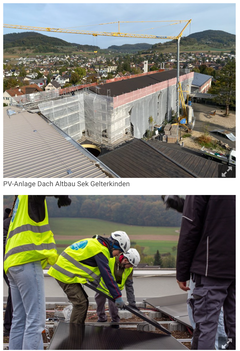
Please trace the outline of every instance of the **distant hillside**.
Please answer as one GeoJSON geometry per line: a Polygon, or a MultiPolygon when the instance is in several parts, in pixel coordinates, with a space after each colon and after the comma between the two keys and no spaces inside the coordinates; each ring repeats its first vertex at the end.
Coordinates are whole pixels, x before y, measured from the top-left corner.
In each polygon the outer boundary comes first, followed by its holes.
{"type": "Polygon", "coordinates": [[[152,48],[152,45],[150,44],[143,43],[140,43],[136,44],[127,44],[119,46],[115,45],[108,47],[108,50],[124,53],[126,52],[131,53],[136,53],[143,50],[147,50],[152,48]]]}
{"type": "MultiPolygon", "coordinates": [[[[192,50],[198,50],[196,49],[203,50],[201,49],[209,50],[216,49],[223,50],[226,48],[230,50],[235,50],[235,44],[236,36],[232,34],[223,31],[213,30],[208,30],[204,31],[191,34],[189,36],[181,38],[181,52],[187,49],[192,50]]],[[[153,45],[153,50],[161,49],[162,50],[165,48],[169,48],[169,46],[176,46],[176,40],[174,40],[161,44],[163,43],[153,45]]]]}
{"type": "Polygon", "coordinates": [[[192,34],[187,37],[186,38],[186,39],[191,38],[196,39],[199,43],[212,44],[212,43],[216,44],[231,45],[235,45],[236,36],[232,34],[223,31],[213,30],[212,30],[201,31],[203,32],[194,33],[192,34]]]}
{"type": "Polygon", "coordinates": [[[85,51],[94,51],[100,49],[97,46],[85,45],[70,43],[60,39],[44,35],[34,32],[23,32],[21,33],[17,33],[7,34],[3,36],[4,42],[4,51],[10,50],[14,48],[23,48],[24,50],[28,49],[34,52],[42,53],[51,52],[57,52],[65,48],[69,50],[70,48],[85,51]]]}
{"type": "MultiPolygon", "coordinates": [[[[110,46],[107,50],[102,50],[97,46],[76,44],[34,32],[24,32],[22,33],[17,33],[7,34],[3,36],[4,42],[4,53],[24,55],[24,52],[33,53],[55,53],[83,51],[86,52],[100,51],[104,52],[109,51],[119,53],[135,53],[142,52],[147,53],[151,51],[166,52],[176,51],[176,40],[169,41],[153,45],[147,43],[127,44],[119,46],[115,45],[110,46]]],[[[215,30],[206,30],[206,31],[190,34],[189,36],[181,38],[181,51],[189,51],[208,50],[212,51],[213,49],[220,50],[235,50],[235,44],[236,36],[227,32],[215,30]]]]}

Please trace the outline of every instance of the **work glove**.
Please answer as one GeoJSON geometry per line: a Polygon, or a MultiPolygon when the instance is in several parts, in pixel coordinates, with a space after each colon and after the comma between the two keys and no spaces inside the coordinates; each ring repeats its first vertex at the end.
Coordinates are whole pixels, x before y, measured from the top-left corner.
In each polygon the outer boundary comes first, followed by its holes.
{"type": "Polygon", "coordinates": [[[115,300],[115,304],[118,308],[123,309],[124,305],[124,301],[123,301],[122,297],[120,297],[115,300]]]}
{"type": "Polygon", "coordinates": [[[58,202],[57,203],[59,208],[61,208],[63,206],[69,206],[71,203],[71,199],[67,196],[59,196],[58,202]]]}

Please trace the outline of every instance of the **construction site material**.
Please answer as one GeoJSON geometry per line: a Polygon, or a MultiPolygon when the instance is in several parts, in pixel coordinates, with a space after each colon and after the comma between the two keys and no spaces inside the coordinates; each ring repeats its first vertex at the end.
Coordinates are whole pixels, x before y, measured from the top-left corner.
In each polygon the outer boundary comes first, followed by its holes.
{"type": "Polygon", "coordinates": [[[81,144],[81,146],[88,150],[91,153],[96,157],[100,155],[99,154],[101,153],[101,151],[100,147],[97,146],[93,144],[81,144]]]}

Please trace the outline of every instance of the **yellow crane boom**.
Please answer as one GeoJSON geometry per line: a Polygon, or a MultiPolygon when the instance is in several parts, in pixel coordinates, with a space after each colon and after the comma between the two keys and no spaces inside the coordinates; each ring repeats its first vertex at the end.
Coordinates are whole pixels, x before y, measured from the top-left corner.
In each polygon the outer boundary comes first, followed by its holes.
{"type": "MultiPolygon", "coordinates": [[[[42,27],[28,26],[9,24],[3,24],[3,28],[8,28],[26,30],[40,31],[53,32],[59,33],[78,34],[97,36],[102,36],[125,37],[134,38],[157,39],[179,39],[182,35],[183,32],[188,25],[191,21],[191,20],[184,20],[180,21],[173,21],[174,23],[172,24],[177,24],[183,22],[187,22],[185,26],[180,33],[176,36],[151,35],[144,34],[122,33],[120,31],[120,27],[118,32],[104,32],[90,31],[76,30],[60,28],[42,27]]],[[[127,23],[127,21],[123,21],[121,22],[119,21],[115,23],[127,23]]],[[[138,21],[141,22],[152,22],[150,21],[138,21]]],[[[154,22],[158,22],[156,21],[151,21],[154,22]]]]}

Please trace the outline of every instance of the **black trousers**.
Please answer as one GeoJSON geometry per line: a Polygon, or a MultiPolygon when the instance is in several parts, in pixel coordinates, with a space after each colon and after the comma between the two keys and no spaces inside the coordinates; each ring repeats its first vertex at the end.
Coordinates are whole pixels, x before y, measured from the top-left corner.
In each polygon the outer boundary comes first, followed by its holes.
{"type": "Polygon", "coordinates": [[[9,281],[4,271],[4,279],[5,281],[8,286],[8,296],[5,313],[4,318],[4,330],[10,332],[12,321],[12,314],[13,310],[12,306],[11,293],[9,282],[9,281]]]}

